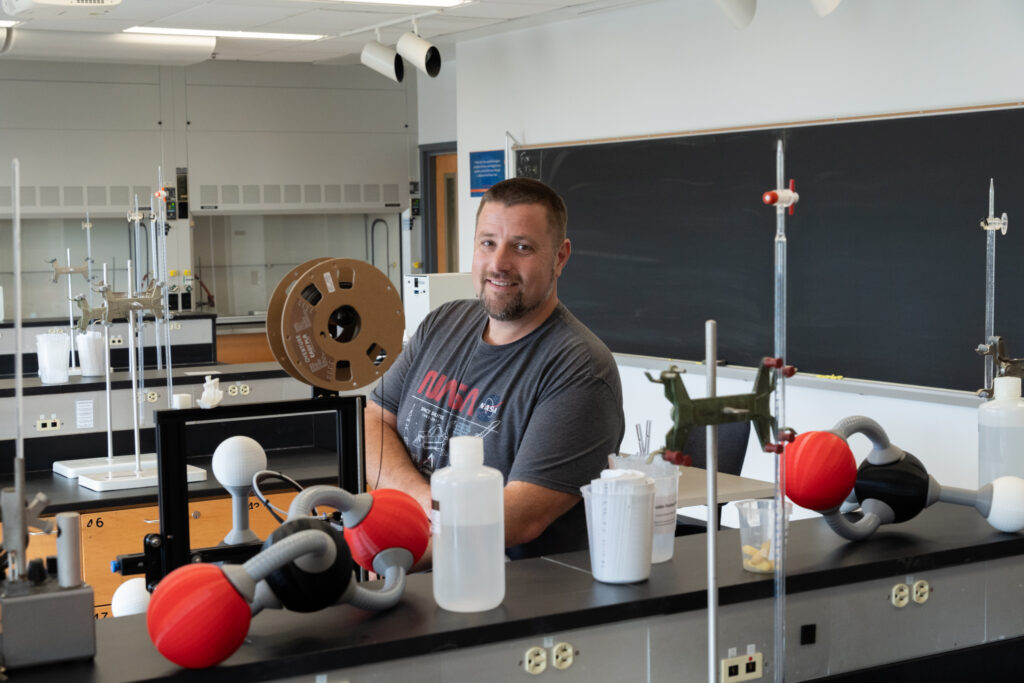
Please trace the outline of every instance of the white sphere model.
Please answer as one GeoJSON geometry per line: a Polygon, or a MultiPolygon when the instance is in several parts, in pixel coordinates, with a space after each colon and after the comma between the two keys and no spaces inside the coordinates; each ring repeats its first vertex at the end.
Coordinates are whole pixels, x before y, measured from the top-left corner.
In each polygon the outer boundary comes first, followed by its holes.
{"type": "Polygon", "coordinates": [[[221,442],[215,450],[212,463],[214,475],[220,484],[228,489],[235,487],[247,487],[251,485],[252,478],[255,473],[266,468],[267,462],[265,451],[259,443],[250,437],[242,436],[233,436],[221,442]]]}
{"type": "Polygon", "coordinates": [[[111,602],[111,612],[113,617],[125,616],[145,613],[149,604],[150,594],[146,589],[145,579],[141,576],[124,581],[114,592],[111,602]]]}
{"type": "Polygon", "coordinates": [[[1024,479],[1013,476],[1004,476],[996,479],[992,482],[993,489],[991,507],[987,520],[993,527],[1001,531],[1014,533],[1024,529],[1024,479]]]}

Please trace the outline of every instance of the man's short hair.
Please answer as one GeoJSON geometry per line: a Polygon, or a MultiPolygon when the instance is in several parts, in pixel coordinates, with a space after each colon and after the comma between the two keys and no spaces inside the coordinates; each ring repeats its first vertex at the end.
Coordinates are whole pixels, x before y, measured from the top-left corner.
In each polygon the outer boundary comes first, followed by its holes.
{"type": "Polygon", "coordinates": [[[560,246],[566,237],[567,225],[567,210],[564,201],[554,190],[539,180],[521,177],[515,177],[500,182],[490,187],[482,197],[477,213],[477,221],[485,203],[499,203],[506,207],[528,204],[539,204],[545,208],[548,218],[548,225],[553,235],[556,248],[560,246]]]}

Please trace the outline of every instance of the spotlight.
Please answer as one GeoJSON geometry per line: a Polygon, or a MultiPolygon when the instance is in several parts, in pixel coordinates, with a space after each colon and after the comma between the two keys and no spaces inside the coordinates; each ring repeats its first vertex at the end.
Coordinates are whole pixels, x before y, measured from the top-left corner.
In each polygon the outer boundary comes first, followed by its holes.
{"type": "Polygon", "coordinates": [[[361,63],[396,82],[402,82],[404,75],[404,64],[402,58],[396,53],[395,49],[386,46],[377,41],[371,41],[364,46],[361,55],[361,63]]]}
{"type": "Polygon", "coordinates": [[[811,0],[811,3],[819,17],[823,17],[834,11],[841,1],[842,0],[811,0]]]}
{"type": "Polygon", "coordinates": [[[723,12],[738,29],[743,29],[751,23],[756,11],[757,0],[715,0],[718,7],[723,12]]]}
{"type": "Polygon", "coordinates": [[[409,61],[420,70],[431,77],[436,77],[441,70],[441,59],[439,51],[435,46],[420,37],[416,31],[416,25],[414,21],[413,30],[406,33],[400,37],[396,46],[397,53],[409,61]]]}

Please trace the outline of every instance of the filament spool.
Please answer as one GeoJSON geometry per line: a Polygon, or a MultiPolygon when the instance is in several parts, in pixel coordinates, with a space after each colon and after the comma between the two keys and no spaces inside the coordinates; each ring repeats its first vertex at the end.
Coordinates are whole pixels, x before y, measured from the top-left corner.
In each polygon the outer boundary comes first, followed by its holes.
{"type": "Polygon", "coordinates": [[[270,298],[268,304],[266,330],[268,343],[275,358],[287,373],[298,380],[304,381],[287,355],[280,322],[282,318],[286,296],[296,281],[306,272],[315,265],[331,259],[328,257],[318,257],[305,262],[297,266],[280,280],[270,298]]]}
{"type": "Polygon", "coordinates": [[[324,389],[343,391],[358,389],[378,379],[392,364],[401,350],[404,315],[402,303],[397,290],[385,274],[368,263],[352,259],[316,259],[300,266],[280,282],[268,307],[268,339],[273,349],[278,340],[272,340],[270,329],[274,327],[290,367],[282,363],[288,373],[301,381],[324,389]],[[277,302],[281,292],[284,296],[278,315],[277,302]],[[309,266],[303,273],[293,277],[294,273],[305,266],[309,266]]]}

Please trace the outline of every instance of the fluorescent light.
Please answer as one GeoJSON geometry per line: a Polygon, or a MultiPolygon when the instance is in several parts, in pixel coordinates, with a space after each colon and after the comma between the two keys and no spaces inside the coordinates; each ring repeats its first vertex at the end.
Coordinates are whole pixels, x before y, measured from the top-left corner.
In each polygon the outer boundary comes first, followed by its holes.
{"type": "Polygon", "coordinates": [[[217,37],[267,40],[316,41],[327,36],[314,34],[274,33],[239,31],[231,31],[173,28],[135,26],[123,30],[124,33],[209,37],[217,37]]]}
{"type": "Polygon", "coordinates": [[[392,5],[439,7],[453,7],[464,4],[468,4],[468,0],[336,0],[342,4],[369,4],[392,5]]]}
{"type": "Polygon", "coordinates": [[[9,28],[17,25],[21,22],[10,20],[0,20],[0,28],[9,28]]]}

